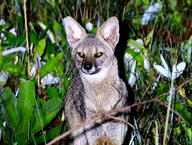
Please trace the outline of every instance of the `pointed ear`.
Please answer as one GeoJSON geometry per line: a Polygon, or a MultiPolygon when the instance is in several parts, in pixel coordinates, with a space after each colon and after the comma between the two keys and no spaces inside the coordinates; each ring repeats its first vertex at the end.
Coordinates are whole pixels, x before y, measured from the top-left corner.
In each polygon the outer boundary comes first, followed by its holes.
{"type": "Polygon", "coordinates": [[[112,17],[108,19],[99,29],[97,33],[97,37],[101,38],[105,41],[114,49],[116,46],[119,40],[119,23],[117,18],[116,17],[112,17]]]}
{"type": "Polygon", "coordinates": [[[67,36],[67,39],[69,44],[72,48],[76,47],[79,42],[84,38],[86,37],[86,32],[84,28],[77,22],[71,17],[69,16],[65,18],[64,17],[63,21],[67,36]]]}

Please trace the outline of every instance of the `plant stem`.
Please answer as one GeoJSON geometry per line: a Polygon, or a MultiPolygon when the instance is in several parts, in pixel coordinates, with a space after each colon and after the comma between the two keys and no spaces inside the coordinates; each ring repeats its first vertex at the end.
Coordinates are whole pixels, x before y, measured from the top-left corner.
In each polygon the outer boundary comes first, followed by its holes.
{"type": "Polygon", "coordinates": [[[159,138],[158,127],[158,123],[159,122],[155,121],[155,145],[159,145],[159,138]]]}
{"type": "Polygon", "coordinates": [[[170,95],[168,97],[168,105],[166,117],[165,127],[163,141],[163,145],[166,145],[166,140],[168,128],[169,117],[171,108],[171,103],[173,94],[174,84],[174,79],[172,79],[171,82],[170,95]]]}
{"type": "Polygon", "coordinates": [[[30,51],[29,46],[28,31],[28,27],[27,18],[27,14],[26,1],[28,0],[23,0],[24,4],[24,13],[25,27],[26,41],[26,47],[28,52],[27,61],[27,74],[29,78],[30,75],[30,51]]]}

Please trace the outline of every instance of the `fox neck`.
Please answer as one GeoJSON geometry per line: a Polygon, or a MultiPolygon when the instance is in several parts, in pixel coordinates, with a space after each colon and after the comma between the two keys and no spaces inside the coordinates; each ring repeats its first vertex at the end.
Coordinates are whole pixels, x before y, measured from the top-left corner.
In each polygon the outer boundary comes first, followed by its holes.
{"type": "Polygon", "coordinates": [[[99,75],[99,73],[94,76],[90,75],[88,76],[81,74],[81,78],[84,86],[85,92],[85,101],[89,110],[93,110],[95,112],[99,112],[108,111],[117,103],[119,98],[119,94],[118,89],[120,85],[120,79],[118,73],[117,63],[116,58],[113,64],[107,68],[101,71],[99,75]]]}

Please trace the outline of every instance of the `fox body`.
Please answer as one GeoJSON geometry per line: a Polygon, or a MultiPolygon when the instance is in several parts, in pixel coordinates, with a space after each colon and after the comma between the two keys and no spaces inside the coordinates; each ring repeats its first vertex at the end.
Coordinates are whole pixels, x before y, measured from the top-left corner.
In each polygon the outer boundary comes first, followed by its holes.
{"type": "MultiPolygon", "coordinates": [[[[119,40],[119,25],[117,17],[112,17],[105,22],[99,29],[96,35],[92,34],[87,34],[85,30],[73,18],[68,16],[64,20],[64,24],[66,32],[68,42],[72,49],[71,54],[77,68],[78,72],[72,81],[68,89],[65,99],[65,103],[64,110],[66,121],[69,127],[70,128],[74,128],[80,124],[90,120],[100,114],[113,109],[122,107],[128,105],[128,92],[125,83],[119,78],[118,71],[117,60],[114,54],[115,47],[119,40]]],[[[72,134],[72,140],[73,140],[71,144],[76,145],[119,145],[123,144],[127,131],[127,126],[124,122],[111,119],[90,124],[76,130],[72,134]]],[[[127,112],[123,112],[116,115],[121,120],[128,121],[128,117],[127,112]]]]}

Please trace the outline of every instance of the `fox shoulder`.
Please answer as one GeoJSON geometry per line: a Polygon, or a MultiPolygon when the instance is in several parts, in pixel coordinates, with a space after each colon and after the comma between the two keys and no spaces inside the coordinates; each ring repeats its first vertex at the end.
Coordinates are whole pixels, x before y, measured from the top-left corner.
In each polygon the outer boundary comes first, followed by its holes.
{"type": "MultiPolygon", "coordinates": [[[[85,118],[85,110],[84,93],[84,87],[80,77],[79,74],[76,74],[70,84],[68,88],[68,89],[67,93],[65,97],[64,108],[64,112],[68,114],[72,114],[70,113],[75,112],[75,114],[79,114],[82,120],[86,119],[85,118]]],[[[69,118],[67,118],[65,119],[68,120],[69,118]]],[[[70,118],[71,119],[72,119],[74,118],[70,118]]]]}

